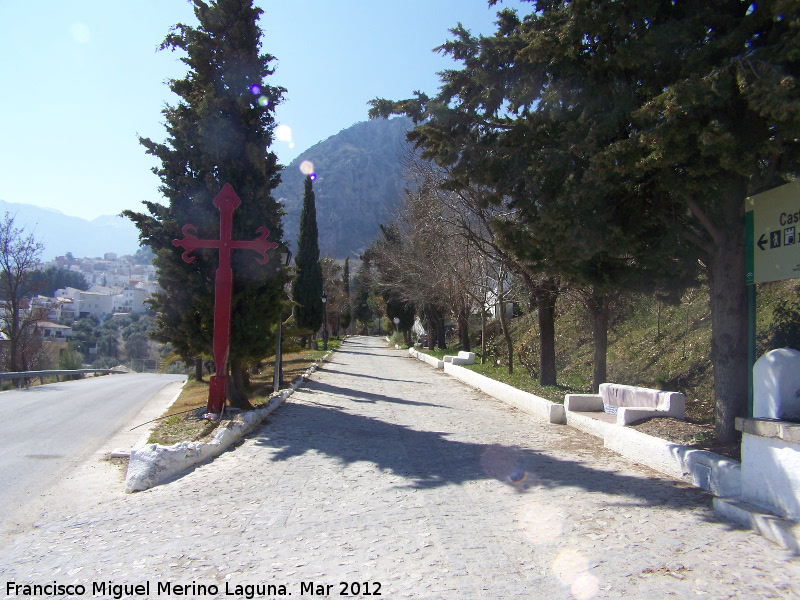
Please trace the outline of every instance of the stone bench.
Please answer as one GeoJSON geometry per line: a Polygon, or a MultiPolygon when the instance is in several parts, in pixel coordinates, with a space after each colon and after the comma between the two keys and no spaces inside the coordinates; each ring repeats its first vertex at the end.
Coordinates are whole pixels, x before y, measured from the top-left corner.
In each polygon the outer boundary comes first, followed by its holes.
{"type": "Polygon", "coordinates": [[[452,364],[457,365],[471,365],[475,364],[475,354],[471,352],[459,351],[458,356],[453,356],[447,355],[443,357],[443,362],[452,364]]]}
{"type": "Polygon", "coordinates": [[[685,397],[682,393],[657,390],[646,388],[610,383],[604,383],[600,385],[599,394],[569,394],[565,396],[565,410],[576,412],[604,412],[616,416],[616,424],[625,426],[652,417],[671,417],[683,420],[685,416],[685,397]]]}

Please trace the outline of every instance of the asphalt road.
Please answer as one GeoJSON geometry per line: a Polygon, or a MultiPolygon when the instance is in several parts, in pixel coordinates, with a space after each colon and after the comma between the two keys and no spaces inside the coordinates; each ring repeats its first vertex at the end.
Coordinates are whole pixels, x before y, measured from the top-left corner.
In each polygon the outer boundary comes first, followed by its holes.
{"type": "Polygon", "coordinates": [[[168,384],[185,379],[182,375],[131,374],[98,377],[34,387],[25,390],[0,392],[0,504],[3,508],[2,521],[10,518],[95,451],[121,428],[131,424],[131,420],[156,393],[168,384]]]}

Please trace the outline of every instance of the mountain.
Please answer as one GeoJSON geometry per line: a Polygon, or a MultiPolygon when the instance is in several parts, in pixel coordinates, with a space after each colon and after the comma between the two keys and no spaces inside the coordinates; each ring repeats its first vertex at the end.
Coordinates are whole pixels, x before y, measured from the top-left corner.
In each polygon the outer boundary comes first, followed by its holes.
{"type": "Polygon", "coordinates": [[[299,168],[304,161],[311,161],[317,176],[314,187],[321,254],[337,258],[360,254],[379,233],[379,224],[388,222],[388,210],[395,204],[404,186],[402,178],[402,158],[408,152],[405,134],[413,125],[409,118],[394,118],[389,120],[379,119],[358,123],[313,146],[294,159],[282,174],[282,182],[274,192],[274,197],[284,204],[287,214],[284,218],[284,238],[295,249],[302,206],[305,176],[299,168]]]}
{"type": "Polygon", "coordinates": [[[109,252],[113,252],[119,255],[134,254],[139,248],[138,231],[130,221],[116,216],[100,216],[90,221],[82,218],[65,215],[59,211],[25,204],[10,203],[0,200],[0,214],[7,212],[14,218],[15,226],[33,234],[36,240],[42,243],[45,248],[41,258],[45,261],[51,260],[56,256],[63,255],[70,251],[75,257],[100,257],[109,252]]]}
{"type": "MultiPolygon", "coordinates": [[[[379,233],[379,224],[389,222],[388,210],[394,205],[404,186],[402,178],[402,158],[407,152],[406,133],[413,125],[409,118],[394,118],[389,120],[379,119],[358,123],[313,146],[298,156],[282,173],[282,182],[274,192],[274,197],[285,205],[284,238],[295,249],[302,206],[305,175],[299,169],[304,160],[312,162],[317,176],[314,186],[321,253],[337,258],[360,254],[379,233]]],[[[91,221],[66,215],[59,211],[23,204],[8,203],[0,200],[0,214],[7,212],[14,216],[16,226],[30,232],[46,247],[41,258],[46,261],[70,252],[77,257],[99,257],[110,251],[119,255],[134,254],[139,248],[138,231],[129,220],[110,215],[97,217],[91,221]]]]}

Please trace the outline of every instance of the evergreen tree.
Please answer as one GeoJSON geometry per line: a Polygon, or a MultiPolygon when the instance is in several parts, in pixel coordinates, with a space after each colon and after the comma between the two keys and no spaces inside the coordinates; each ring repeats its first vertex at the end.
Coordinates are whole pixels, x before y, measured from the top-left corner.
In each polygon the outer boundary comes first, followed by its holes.
{"type": "Polygon", "coordinates": [[[48,297],[53,296],[56,290],[71,287],[84,291],[88,289],[89,285],[82,273],[61,268],[55,267],[49,267],[40,271],[35,271],[32,275],[35,282],[34,287],[37,293],[48,297]]]}
{"type": "MultiPolygon", "coordinates": [[[[252,0],[193,0],[198,27],[178,23],[160,47],[186,53],[182,60],[190,69],[185,78],[169,81],[170,88],[181,100],[163,110],[168,135],[165,143],[139,138],[146,151],[160,160],[161,166],[153,170],[161,178],[160,190],[169,203],[145,202],[147,213],[124,212],[139,228],[141,241],[151,247],[162,293],[155,296],[152,305],[159,315],[154,338],[171,344],[185,361],[210,352],[213,333],[214,279],[219,257],[216,250],[195,250],[196,261],[188,265],[181,260],[182,250],[171,245],[174,239],[182,238],[181,228],[187,224],[195,224],[197,238],[216,239],[219,235],[219,212],[212,202],[225,183],[231,184],[242,202],[233,215],[233,239],[254,239],[259,226],[268,228],[270,241],[282,240],[281,207],[270,194],[280,181],[276,155],[267,151],[273,140],[274,111],[285,90],[265,84],[264,79],[272,74],[272,56],[261,53],[261,31],[257,23],[262,10],[254,6],[252,0]]],[[[275,255],[267,266],[258,265],[252,252],[238,249],[231,258],[234,275],[228,391],[231,406],[250,407],[243,387],[248,363],[259,360],[272,351],[272,327],[278,319],[287,275],[275,255]]]]}
{"type": "Polygon", "coordinates": [[[661,291],[673,294],[693,278],[692,265],[703,264],[709,276],[717,436],[725,442],[735,439],[734,418],[746,413],[747,377],[743,204],[746,196],[775,186],[797,175],[799,165],[800,97],[800,16],[795,3],[776,0],[755,3],[715,0],[704,3],[665,1],[578,2],[534,0],[532,13],[521,19],[511,10],[500,12],[496,36],[477,39],[461,28],[454,30],[457,39],[441,48],[466,64],[464,69],[445,72],[441,94],[400,102],[374,101],[372,114],[406,113],[420,123],[411,137],[426,149],[425,155],[451,167],[453,189],[477,184],[495,188],[494,204],[509,198],[518,223],[502,223],[508,247],[546,270],[582,284],[600,323],[609,292],[616,288],[667,281],[661,291]]]}
{"type": "Polygon", "coordinates": [[[372,274],[369,254],[366,253],[360,257],[362,261],[353,284],[353,293],[351,299],[351,307],[353,316],[356,320],[366,324],[374,317],[374,312],[369,302],[370,296],[372,289],[372,274]]]}
{"type": "Polygon", "coordinates": [[[295,259],[296,275],[292,288],[292,296],[296,306],[294,311],[295,319],[298,328],[313,333],[319,329],[323,320],[323,308],[321,296],[323,291],[323,282],[322,271],[319,258],[318,231],[316,217],[315,197],[313,190],[313,181],[310,175],[305,178],[304,197],[295,259]]]}
{"type": "Polygon", "coordinates": [[[673,57],[675,76],[650,102],[644,103],[633,115],[638,134],[608,148],[597,162],[616,167],[617,175],[628,179],[630,187],[640,192],[637,207],[646,203],[662,207],[663,225],[678,234],[694,248],[708,272],[712,329],[711,356],[714,372],[716,437],[728,442],[736,439],[735,417],[746,416],[748,379],[745,244],[743,209],[746,197],[782,184],[797,177],[800,167],[800,12],[797,2],[770,0],[759,2],[734,2],[717,0],[693,4],[681,19],[673,23],[673,31],[681,31],[682,45],[673,57]]]}
{"type": "MultiPolygon", "coordinates": [[[[668,280],[672,290],[684,268],[690,276],[692,262],[677,260],[674,246],[662,243],[661,226],[645,212],[634,219],[632,212],[610,209],[619,198],[630,195],[623,185],[603,179],[600,172],[593,180],[586,177],[598,148],[626,137],[637,98],[647,94],[637,63],[624,62],[643,53],[648,41],[626,22],[651,17],[650,6],[634,7],[622,2],[600,8],[594,3],[536,3],[538,11],[521,22],[513,11],[501,12],[498,33],[490,38],[475,38],[462,28],[454,29],[457,38],[440,48],[466,64],[464,70],[444,72],[441,92],[433,99],[420,94],[417,99],[396,103],[373,102],[373,115],[404,111],[421,123],[409,137],[425,148],[423,155],[448,167],[447,188],[467,191],[479,186],[487,191],[482,203],[506,207],[507,217],[490,221],[499,245],[517,259],[515,271],[534,281],[530,288],[539,312],[541,333],[554,338],[554,305],[558,287],[554,275],[585,289],[586,303],[592,318],[595,349],[593,389],[605,380],[609,302],[619,288],[652,287],[668,280]],[[594,18],[610,25],[599,42],[587,32],[594,18]],[[608,48],[625,49],[616,56],[605,54],[608,48]]],[[[542,374],[546,373],[544,358],[549,355],[554,384],[554,344],[542,344],[542,374]]]]}
{"type": "Polygon", "coordinates": [[[350,303],[350,277],[349,256],[345,258],[342,278],[344,298],[344,310],[341,316],[341,329],[347,330],[352,320],[352,317],[350,303]]]}
{"type": "Polygon", "coordinates": [[[342,278],[343,282],[343,287],[345,295],[349,297],[350,291],[350,277],[349,256],[345,258],[343,270],[343,274],[342,278]]]}

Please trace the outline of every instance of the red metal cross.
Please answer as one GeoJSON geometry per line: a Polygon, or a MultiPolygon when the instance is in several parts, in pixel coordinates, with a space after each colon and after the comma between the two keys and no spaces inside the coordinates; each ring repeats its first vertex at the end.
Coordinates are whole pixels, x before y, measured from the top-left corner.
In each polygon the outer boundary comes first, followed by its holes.
{"type": "Polygon", "coordinates": [[[258,228],[256,232],[262,234],[253,241],[232,240],[233,211],[240,205],[241,201],[230,184],[226,184],[212,202],[220,210],[220,235],[218,240],[207,240],[199,239],[192,234],[197,228],[191,224],[186,224],[182,229],[185,238],[173,240],[173,245],[184,248],[183,260],[190,264],[197,258],[190,253],[199,248],[219,248],[219,266],[216,270],[213,345],[213,352],[215,364],[215,376],[211,376],[207,409],[208,415],[214,418],[219,416],[223,411],[227,397],[227,361],[229,353],[233,274],[231,267],[231,252],[235,249],[247,249],[256,251],[262,256],[255,260],[260,264],[266,264],[269,259],[267,252],[278,247],[278,243],[266,241],[269,231],[264,227],[258,228]]]}

